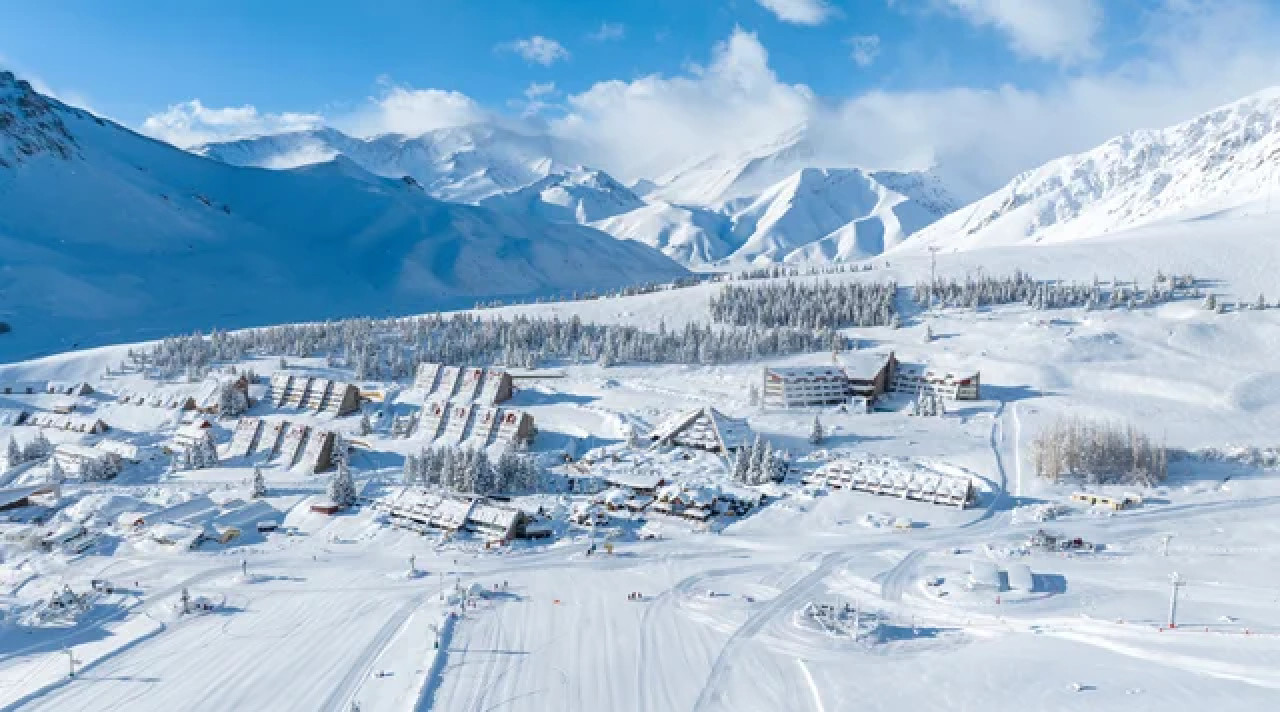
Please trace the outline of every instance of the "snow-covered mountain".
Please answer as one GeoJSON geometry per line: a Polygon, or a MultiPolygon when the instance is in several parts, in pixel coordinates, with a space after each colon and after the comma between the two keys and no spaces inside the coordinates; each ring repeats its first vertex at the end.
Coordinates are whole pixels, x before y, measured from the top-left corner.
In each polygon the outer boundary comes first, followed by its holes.
{"type": "Polygon", "coordinates": [[[1063,242],[1098,236],[1156,222],[1193,219],[1224,212],[1261,212],[1280,205],[1280,91],[1273,88],[1162,130],[1139,130],[1117,137],[1090,151],[1057,159],[1018,176],[1001,189],[935,223],[906,242],[902,249],[919,249],[931,245],[960,249],[999,245],[1063,242]]]}
{"type": "Polygon", "coordinates": [[[8,72],[0,74],[0,265],[0,319],[13,325],[12,333],[0,335],[0,360],[45,350],[155,336],[196,328],[230,327],[347,315],[419,312],[493,298],[615,286],[676,277],[685,270],[654,250],[585,227],[510,216],[480,207],[445,203],[432,198],[414,181],[376,176],[344,157],[287,171],[237,167],[179,150],[43,96],[8,72]]]}
{"type": "Polygon", "coordinates": [[[727,260],[747,262],[854,259],[876,254],[951,211],[955,203],[935,177],[917,173],[867,172],[849,168],[814,168],[818,158],[804,125],[740,154],[705,156],[657,182],[641,179],[630,188],[603,171],[572,165],[558,157],[574,155],[570,147],[550,137],[521,134],[484,123],[453,129],[442,129],[412,138],[397,135],[358,140],[329,128],[202,146],[196,152],[235,165],[284,168],[345,156],[370,172],[387,177],[413,176],[430,194],[443,200],[471,202],[516,216],[590,225],[619,238],[640,241],[689,266],[702,266],[727,260]]]}
{"type": "Polygon", "coordinates": [[[546,176],[526,187],[506,193],[491,196],[480,201],[480,205],[504,212],[531,215],[558,222],[592,223],[643,207],[646,203],[629,188],[602,171],[577,168],[546,176]]]}
{"type": "Polygon", "coordinates": [[[476,203],[491,196],[525,188],[555,173],[568,170],[573,166],[562,158],[570,149],[551,136],[523,134],[489,123],[478,123],[466,126],[439,129],[414,137],[397,134],[387,134],[366,139],[354,138],[334,129],[328,128],[271,135],[197,147],[194,152],[233,165],[280,169],[326,161],[338,155],[345,156],[372,173],[391,178],[413,176],[432,197],[452,202],[476,203]]]}
{"type": "Polygon", "coordinates": [[[807,125],[800,125],[767,142],[735,154],[716,153],[695,159],[687,165],[659,178],[650,196],[678,204],[713,206],[729,201],[757,195],[802,169],[821,165],[821,160],[810,139],[807,125]]]}

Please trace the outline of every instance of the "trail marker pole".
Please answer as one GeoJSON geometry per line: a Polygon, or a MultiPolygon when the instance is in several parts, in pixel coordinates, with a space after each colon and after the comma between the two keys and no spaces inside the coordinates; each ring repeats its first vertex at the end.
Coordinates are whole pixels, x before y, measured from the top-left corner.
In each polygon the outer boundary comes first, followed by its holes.
{"type": "Polygon", "coordinates": [[[1184,582],[1176,571],[1170,575],[1171,589],[1171,594],[1169,607],[1168,624],[1169,629],[1176,628],[1177,599],[1179,588],[1185,585],[1185,580],[1184,582]]]}

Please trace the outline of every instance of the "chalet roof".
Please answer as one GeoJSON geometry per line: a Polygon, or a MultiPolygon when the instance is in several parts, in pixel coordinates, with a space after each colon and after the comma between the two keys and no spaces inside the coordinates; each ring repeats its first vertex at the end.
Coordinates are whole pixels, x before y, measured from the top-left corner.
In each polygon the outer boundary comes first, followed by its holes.
{"type": "Polygon", "coordinates": [[[663,442],[682,439],[695,446],[711,450],[730,449],[745,446],[751,438],[751,432],[745,420],[728,417],[710,406],[706,406],[679,413],[660,423],[650,434],[650,439],[663,442]]]}
{"type": "Polygon", "coordinates": [[[0,489],[0,506],[10,505],[31,496],[50,492],[56,495],[60,492],[60,485],[45,483],[36,485],[21,487],[0,489]]]}

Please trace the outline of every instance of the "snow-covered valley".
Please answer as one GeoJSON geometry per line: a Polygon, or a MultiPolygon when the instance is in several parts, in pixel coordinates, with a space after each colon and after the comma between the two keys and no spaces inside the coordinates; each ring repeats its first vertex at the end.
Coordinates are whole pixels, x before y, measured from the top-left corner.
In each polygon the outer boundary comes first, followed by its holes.
{"type": "MultiPolygon", "coordinates": [[[[1219,313],[1191,295],[1133,307],[1037,309],[1024,303],[924,310],[900,299],[901,325],[842,328],[860,349],[838,355],[850,369],[893,353],[903,362],[981,373],[981,399],[949,402],[941,417],[912,415],[911,394],[886,392],[869,414],[842,407],[779,409],[752,404],[763,367],[817,369],[834,363],[826,350],[703,364],[554,360],[516,374],[514,395],[498,407],[529,414],[537,427],[528,452],[543,468],[540,487],[490,504],[521,509],[546,526],[550,538],[497,541],[478,531],[418,528],[395,512],[422,487],[402,485],[403,462],[431,440],[394,433],[401,418],[425,414],[430,399],[406,377],[358,376],[347,354],[259,352],[211,366],[255,371],[249,416],[338,431],[350,445],[350,470],[364,500],[334,515],[316,512],[334,473],[231,454],[239,419],[209,415],[220,462],[198,469],[174,464],[158,450],[201,414],[121,401],[118,395],[196,389],[185,377],[153,378],[126,365],[148,345],[111,346],[0,365],[0,384],[87,382],[94,392],[74,397],[14,391],[0,396],[0,412],[53,413],[65,404],[111,428],[100,435],[44,428],[53,444],[123,440],[149,453],[106,482],[63,481],[58,496],[6,511],[0,553],[0,709],[191,709],[382,710],[469,709],[804,710],[865,709],[1196,709],[1206,699],[1222,710],[1263,710],[1279,689],[1280,629],[1275,600],[1280,479],[1273,460],[1280,405],[1274,376],[1280,317],[1271,289],[1280,258],[1268,240],[1278,221],[1268,214],[1147,227],[1092,240],[939,253],[936,272],[945,279],[1028,273],[1037,280],[1147,286],[1158,273],[1193,275],[1199,290],[1225,306],[1219,313]],[[1148,486],[1049,482],[1036,476],[1031,443],[1048,424],[1065,414],[1135,425],[1175,450],[1167,480],[1148,486]],[[708,406],[768,439],[791,463],[781,483],[734,482],[733,458],[647,439],[677,413],[708,406]],[[832,463],[846,460],[969,483],[974,497],[965,509],[919,501],[909,487],[887,497],[815,479],[832,463]],[[274,372],[355,382],[365,398],[347,415],[315,414],[271,399],[267,381],[274,372]],[[704,520],[641,504],[640,482],[654,476],[692,497],[764,498],[744,514],[717,513],[704,520]],[[92,579],[109,580],[116,590],[92,596],[83,614],[33,620],[60,591],[90,592],[92,579]],[[82,551],[38,543],[72,525],[94,536],[82,551]],[[1030,542],[1039,529],[1093,546],[1051,550],[1030,542]],[[1071,499],[1080,491],[1131,502],[1118,512],[1071,499]],[[1176,629],[1169,626],[1170,573],[1181,575],[1176,629]],[[171,540],[181,531],[209,533],[192,550],[171,540]],[[253,465],[264,471],[265,497],[252,497],[253,465]],[[210,610],[181,614],[182,590],[210,610]],[[815,415],[824,427],[821,443],[810,442],[815,415]]],[[[476,310],[482,318],[544,317],[675,332],[711,319],[710,300],[727,284],[712,283],[633,296],[476,310]]],[[[729,282],[735,286],[895,281],[904,291],[930,274],[930,254],[903,248],[850,272],[729,282]]],[[[0,472],[6,490],[44,481],[49,464],[35,461],[0,472]]],[[[5,424],[0,441],[29,441],[38,428],[5,424]]]]}

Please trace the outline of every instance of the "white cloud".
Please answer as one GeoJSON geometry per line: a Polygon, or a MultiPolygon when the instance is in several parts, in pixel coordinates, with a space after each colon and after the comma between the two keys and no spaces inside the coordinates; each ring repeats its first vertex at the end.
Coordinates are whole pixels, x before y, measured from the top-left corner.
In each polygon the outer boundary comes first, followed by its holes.
{"type": "Polygon", "coordinates": [[[806,25],[820,25],[836,13],[834,9],[826,0],[756,0],[759,4],[774,14],[782,21],[795,24],[806,25]]]}
{"type": "Polygon", "coordinates": [[[510,106],[520,111],[523,118],[532,118],[548,110],[563,108],[554,99],[562,94],[557,88],[555,82],[550,81],[545,83],[534,82],[528,85],[522,93],[524,99],[515,99],[508,102],[510,106]]]}
{"type": "Polygon", "coordinates": [[[436,89],[416,89],[385,83],[383,92],[378,96],[369,98],[364,106],[350,115],[338,118],[334,123],[340,128],[358,136],[367,136],[394,133],[416,136],[435,129],[464,125],[488,119],[489,113],[471,98],[457,91],[436,89]]]}
{"type": "Polygon", "coordinates": [[[850,57],[860,67],[870,66],[880,53],[880,39],[878,35],[862,35],[848,38],[846,42],[850,47],[850,57]]]}
{"type": "Polygon", "coordinates": [[[603,42],[624,39],[626,28],[622,23],[611,23],[606,21],[601,23],[600,27],[595,31],[588,35],[588,39],[598,42],[603,42]]]}
{"type": "Polygon", "coordinates": [[[614,80],[598,83],[584,92],[568,97],[569,114],[551,123],[553,132],[587,146],[589,158],[626,178],[651,177],[693,158],[713,151],[731,151],[767,139],[805,119],[815,100],[806,86],[782,84],[768,65],[767,53],[755,35],[736,28],[728,40],[716,46],[709,66],[691,66],[686,76],[667,77],[652,75],[628,82],[614,80]]]}
{"type": "Polygon", "coordinates": [[[994,26],[1007,35],[1014,51],[1025,57],[1068,64],[1090,59],[1098,54],[1095,37],[1102,23],[1103,13],[1099,0],[944,0],[948,4],[976,26],[994,26]]]}
{"type": "Polygon", "coordinates": [[[184,148],[217,141],[229,141],[256,136],[317,128],[323,124],[323,118],[318,114],[290,112],[276,113],[262,113],[252,106],[216,108],[206,107],[198,98],[172,105],[163,111],[146,118],[140,128],[142,133],[184,148]]]}
{"type": "Polygon", "coordinates": [[[568,50],[556,40],[542,36],[537,35],[526,39],[520,39],[498,45],[497,50],[513,52],[527,61],[549,66],[558,61],[567,60],[570,56],[568,50]]]}

